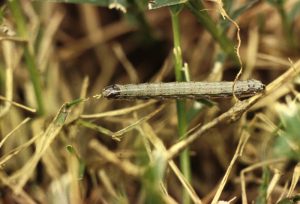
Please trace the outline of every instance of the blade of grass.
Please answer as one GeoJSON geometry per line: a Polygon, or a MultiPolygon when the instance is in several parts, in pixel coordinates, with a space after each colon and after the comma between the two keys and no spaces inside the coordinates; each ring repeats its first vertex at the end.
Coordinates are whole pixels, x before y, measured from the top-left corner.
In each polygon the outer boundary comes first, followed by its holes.
{"type": "MultiPolygon", "coordinates": [[[[14,46],[13,42],[6,41],[2,43],[3,47],[3,52],[6,66],[5,85],[5,94],[7,99],[11,101],[13,98],[13,60],[12,58],[14,50],[14,46]]],[[[0,118],[2,118],[9,110],[12,104],[6,101],[0,111],[0,118]]]]}
{"type": "Polygon", "coordinates": [[[205,9],[205,8],[201,2],[202,1],[196,0],[192,0],[188,1],[187,6],[192,12],[196,17],[197,19],[206,29],[219,44],[222,49],[228,55],[233,59],[235,63],[239,63],[239,61],[236,55],[234,45],[227,37],[223,32],[223,31],[218,28],[209,15],[205,9]]]}
{"type": "Polygon", "coordinates": [[[143,187],[145,192],[145,203],[163,203],[163,195],[161,186],[165,171],[166,165],[166,161],[164,156],[162,151],[161,153],[159,149],[155,149],[152,153],[152,160],[145,170],[145,171],[142,177],[143,187]]]}
{"type": "Polygon", "coordinates": [[[269,184],[267,191],[267,197],[268,201],[266,202],[270,202],[271,200],[271,196],[270,196],[272,192],[275,188],[279,181],[282,175],[282,171],[281,173],[280,170],[276,169],[274,169],[274,174],[269,184]]]}
{"type": "Polygon", "coordinates": [[[20,152],[29,146],[34,142],[41,136],[39,135],[37,135],[35,136],[26,142],[19,146],[13,149],[7,153],[3,155],[0,159],[0,166],[3,165],[12,158],[20,152]]]}
{"type": "Polygon", "coordinates": [[[292,181],[288,192],[287,197],[290,197],[294,191],[299,180],[300,174],[300,163],[298,163],[295,167],[294,169],[292,181]]]}
{"type": "Polygon", "coordinates": [[[152,118],[154,116],[164,108],[164,105],[163,105],[151,113],[140,119],[126,127],[116,132],[111,136],[115,137],[119,137],[123,135],[125,133],[131,130],[136,128],[136,127],[152,118]]]}
{"type": "Polygon", "coordinates": [[[73,156],[75,156],[75,159],[76,157],[78,164],[79,162],[78,177],[76,178],[80,179],[83,179],[83,177],[85,170],[85,164],[84,162],[77,152],[73,146],[69,145],[67,146],[66,147],[67,151],[73,156]]]}
{"type": "Polygon", "coordinates": [[[242,202],[243,204],[247,204],[248,203],[247,198],[246,187],[246,183],[245,174],[249,172],[253,171],[260,168],[263,168],[268,165],[280,163],[286,162],[289,161],[285,158],[275,158],[277,159],[272,159],[263,161],[247,167],[243,169],[240,173],[241,184],[242,198],[242,202]]]}
{"type": "Polygon", "coordinates": [[[80,116],[81,118],[88,119],[98,118],[107,117],[123,115],[130,113],[154,104],[158,102],[156,101],[149,101],[149,102],[141,104],[140,104],[126,108],[119,109],[102,113],[90,114],[85,114],[80,116]]]}
{"type": "MultiPolygon", "coordinates": [[[[88,128],[101,133],[107,136],[110,136],[114,134],[114,132],[110,131],[110,130],[95,124],[88,121],[82,120],[81,119],[77,121],[77,124],[84,127],[88,128]]],[[[120,140],[119,138],[111,137],[113,139],[117,141],[121,141],[120,140]]]]}
{"type": "Polygon", "coordinates": [[[117,194],[111,181],[111,179],[106,173],[104,169],[102,169],[98,171],[98,176],[105,188],[109,195],[115,198],[117,198],[118,195],[117,194]]]}
{"type": "Polygon", "coordinates": [[[6,98],[0,95],[0,100],[2,100],[15,106],[16,107],[20,108],[27,111],[34,113],[36,112],[36,109],[31,108],[16,102],[9,100],[6,98]]]}
{"type": "Polygon", "coordinates": [[[266,166],[263,167],[262,183],[259,188],[258,197],[256,199],[256,203],[259,204],[263,204],[267,203],[267,190],[269,186],[270,178],[271,174],[270,169],[266,166]]]}
{"type": "MultiPolygon", "coordinates": [[[[170,9],[172,22],[173,38],[174,48],[173,48],[175,64],[175,71],[176,81],[185,81],[185,78],[182,72],[183,65],[181,45],[179,22],[179,15],[182,9],[182,5],[177,5],[170,7],[170,9]]],[[[177,113],[178,125],[178,131],[179,137],[180,139],[185,136],[185,135],[187,131],[187,121],[186,110],[185,105],[186,107],[186,101],[184,100],[176,100],[177,113]]],[[[187,181],[191,181],[191,175],[190,164],[189,151],[187,147],[180,155],[180,168],[187,181]]],[[[182,203],[187,204],[191,202],[190,198],[187,191],[184,189],[182,197],[182,203]]]]}
{"type": "Polygon", "coordinates": [[[140,125],[153,117],[165,107],[163,106],[160,107],[151,113],[130,124],[130,125],[115,132],[113,132],[107,129],[92,123],[83,120],[79,120],[78,123],[79,124],[87,128],[89,128],[97,131],[111,137],[113,139],[117,141],[120,141],[123,135],[127,132],[131,131],[131,130],[136,128],[140,125]]]}
{"type": "Polygon", "coordinates": [[[137,73],[135,68],[133,64],[130,62],[125,53],[122,47],[119,43],[114,43],[112,47],[114,52],[116,56],[123,66],[129,77],[131,83],[138,83],[139,81],[138,73],[137,73]]]}
{"type": "MultiPolygon", "coordinates": [[[[39,74],[37,69],[33,52],[30,48],[28,43],[24,45],[24,56],[28,71],[33,85],[36,101],[38,108],[37,114],[42,115],[45,113],[45,109],[43,100],[41,83],[39,74]]],[[[26,29],[25,17],[22,15],[21,2],[16,0],[13,0],[8,2],[9,7],[12,12],[13,15],[16,22],[18,34],[22,37],[28,37],[28,35],[26,29]]]]}
{"type": "MultiPolygon", "coordinates": [[[[76,137],[78,130],[78,125],[70,125],[68,129],[69,130],[68,139],[66,147],[67,151],[72,155],[67,158],[67,165],[68,172],[65,174],[69,175],[70,181],[68,188],[69,188],[68,193],[70,199],[70,203],[78,204],[83,203],[84,198],[83,197],[84,194],[81,187],[83,183],[82,182],[86,166],[85,160],[80,157],[81,152],[79,150],[83,142],[87,138],[80,137],[76,137]]],[[[71,124],[79,118],[82,113],[84,109],[85,103],[88,99],[86,97],[87,91],[89,84],[89,77],[85,76],[82,83],[81,88],[79,99],[73,101],[67,104],[67,109],[76,104],[78,105],[72,109],[72,111],[69,115],[68,121],[65,125],[71,124]]]]}
{"type": "MultiPolygon", "coordinates": [[[[270,0],[268,0],[269,3],[273,5],[277,10],[281,18],[282,24],[282,29],[284,33],[285,37],[285,39],[289,47],[295,49],[297,48],[297,43],[296,38],[293,31],[293,19],[289,17],[290,14],[286,11],[285,6],[286,1],[270,0]]],[[[296,7],[295,5],[294,9],[296,7]]]]}
{"type": "MultiPolygon", "coordinates": [[[[144,123],[138,130],[140,131],[141,135],[144,135],[151,143],[151,144],[163,154],[164,154],[165,157],[167,153],[166,148],[161,140],[155,133],[153,129],[148,123],[144,123]]],[[[180,171],[173,160],[169,160],[168,163],[168,164],[176,176],[188,193],[193,202],[198,204],[202,203],[202,202],[191,185],[190,182],[188,182],[180,171]]],[[[151,155],[153,154],[151,154],[149,156],[151,161],[151,155]]]]}
{"type": "Polygon", "coordinates": [[[228,167],[224,176],[213,199],[212,204],[216,204],[218,203],[222,192],[228,179],[228,178],[233,167],[233,166],[238,158],[238,157],[242,156],[243,151],[246,144],[250,136],[249,132],[243,131],[234,155],[230,163],[229,167],[228,167]]]}
{"type": "Polygon", "coordinates": [[[94,149],[102,158],[111,163],[117,167],[126,174],[131,176],[134,177],[139,177],[142,173],[143,171],[144,170],[139,167],[131,163],[130,161],[126,160],[121,160],[117,157],[115,153],[111,151],[106,147],[97,141],[95,140],[91,140],[89,144],[90,148],[94,149]]]}
{"type": "MultiPolygon", "coordinates": [[[[234,10],[231,8],[233,8],[232,3],[234,3],[230,0],[231,1],[224,1],[223,0],[224,4],[223,8],[227,11],[228,11],[228,15],[234,20],[238,18],[240,16],[246,11],[255,5],[258,1],[259,0],[255,0],[247,1],[238,8],[234,10]],[[231,2],[228,5],[224,2],[231,2]]],[[[225,30],[227,30],[229,27],[231,22],[229,21],[222,21],[221,23],[221,27],[225,30]]]]}
{"type": "Polygon", "coordinates": [[[4,137],[3,138],[0,142],[0,148],[1,148],[5,141],[17,130],[23,125],[29,121],[30,119],[31,118],[27,118],[25,119],[16,127],[4,137]]]}
{"type": "MultiPolygon", "coordinates": [[[[32,204],[36,204],[36,203],[32,197],[31,199],[31,197],[27,192],[22,189],[21,190],[18,195],[15,195],[13,200],[17,202],[17,203],[21,203],[32,204]]],[[[0,179],[1,183],[9,187],[13,192],[15,189],[15,184],[8,179],[7,175],[3,172],[1,170],[0,175],[0,179]]]]}
{"type": "Polygon", "coordinates": [[[156,9],[163,7],[176,5],[185,3],[188,1],[186,0],[152,0],[154,1],[149,1],[149,2],[148,6],[149,10],[156,9]]]}
{"type": "Polygon", "coordinates": [[[82,100],[75,100],[68,103],[66,103],[62,105],[58,112],[56,116],[51,123],[40,137],[40,138],[36,145],[36,150],[29,161],[20,169],[13,174],[10,178],[11,181],[17,181],[15,187],[15,191],[16,193],[20,192],[20,191],[26,183],[34,171],[38,163],[49,147],[50,145],[56,137],[60,132],[65,123],[67,117],[69,113],[69,111],[72,106],[82,102],[82,100]]]}

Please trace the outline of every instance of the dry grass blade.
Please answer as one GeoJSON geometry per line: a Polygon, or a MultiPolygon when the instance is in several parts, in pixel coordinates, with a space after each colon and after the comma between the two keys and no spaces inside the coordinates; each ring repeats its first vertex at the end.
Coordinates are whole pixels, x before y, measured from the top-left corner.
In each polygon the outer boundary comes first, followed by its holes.
{"type": "MultiPolygon", "coordinates": [[[[5,42],[1,43],[3,44],[3,50],[6,66],[5,85],[5,97],[8,101],[12,101],[13,95],[13,70],[14,66],[13,59],[12,60],[13,56],[14,43],[5,41],[5,42]]],[[[9,110],[11,105],[12,104],[6,101],[0,111],[0,118],[4,116],[9,110]]]]}
{"type": "Polygon", "coordinates": [[[126,127],[116,132],[111,136],[113,137],[119,137],[123,135],[125,133],[135,128],[141,124],[145,122],[154,116],[164,108],[163,104],[162,106],[157,109],[151,113],[144,117],[140,119],[126,127]]]}
{"type": "MultiPolygon", "coordinates": [[[[30,204],[36,204],[36,203],[26,192],[21,189],[19,193],[15,198],[19,203],[30,204]]],[[[15,190],[14,187],[15,189],[15,184],[10,181],[9,180],[6,175],[2,172],[0,172],[0,179],[2,182],[4,184],[10,188],[10,189],[14,191],[15,190]]]]}
{"type": "Polygon", "coordinates": [[[299,180],[300,174],[300,163],[298,163],[295,167],[294,169],[293,176],[292,180],[291,185],[287,194],[287,198],[288,197],[292,196],[292,194],[294,191],[297,184],[299,180]]]}
{"type": "MultiPolygon", "coordinates": [[[[142,135],[145,135],[147,138],[159,152],[161,152],[167,156],[167,151],[162,141],[156,135],[153,130],[149,124],[145,123],[142,127],[142,128],[139,129],[142,135]]],[[[195,191],[191,185],[184,177],[176,165],[173,160],[169,160],[168,163],[172,170],[175,174],[184,187],[187,191],[194,203],[202,203],[200,198],[197,195],[195,191]]]]}
{"type": "Polygon", "coordinates": [[[239,142],[238,146],[232,159],[221,182],[217,191],[212,201],[212,204],[214,204],[218,203],[219,200],[222,192],[228,179],[228,178],[233,167],[233,166],[238,158],[239,157],[241,156],[245,146],[250,136],[248,132],[244,131],[243,131],[240,139],[239,142]]]}
{"type": "Polygon", "coordinates": [[[34,142],[41,136],[39,135],[38,135],[34,137],[29,140],[25,143],[21,145],[7,153],[3,155],[0,159],[0,166],[4,164],[9,160],[19,153],[19,152],[23,150],[29,146],[34,142]]]}
{"type": "Polygon", "coordinates": [[[172,170],[183,186],[185,190],[186,190],[193,201],[193,202],[197,204],[201,204],[202,202],[200,198],[198,196],[196,192],[193,188],[191,184],[186,180],[184,176],[178,168],[174,162],[172,160],[168,162],[172,170]]]}
{"type": "Polygon", "coordinates": [[[264,60],[270,62],[271,62],[277,65],[286,66],[290,66],[290,62],[288,60],[282,59],[276,56],[277,57],[263,53],[258,53],[258,59],[264,60]]]}
{"type": "Polygon", "coordinates": [[[22,168],[17,171],[9,178],[11,181],[15,180],[18,182],[16,183],[14,191],[18,194],[23,187],[31,176],[41,158],[49,147],[52,142],[59,133],[63,126],[67,117],[69,112],[68,113],[69,106],[68,104],[64,104],[60,109],[54,119],[43,134],[41,136],[39,140],[36,145],[36,150],[34,154],[31,158],[22,168]]]}
{"type": "Polygon", "coordinates": [[[114,197],[117,197],[117,194],[108,176],[104,170],[100,170],[98,173],[98,175],[104,186],[109,194],[114,197]]]}
{"type": "Polygon", "coordinates": [[[15,106],[24,110],[34,113],[36,113],[36,109],[28,107],[19,103],[9,100],[6,98],[0,95],[0,100],[2,100],[15,106]]]}
{"type": "Polygon", "coordinates": [[[136,128],[142,124],[150,119],[163,109],[163,106],[162,106],[151,113],[144,117],[143,117],[122,129],[118,131],[114,132],[113,132],[110,130],[102,127],[93,123],[82,120],[78,120],[78,124],[79,124],[85,127],[92,129],[110,137],[114,140],[119,141],[121,141],[122,135],[123,135],[127,132],[131,131],[131,130],[136,128]]]}
{"type": "Polygon", "coordinates": [[[119,109],[119,110],[110,111],[102,113],[94,114],[84,114],[80,116],[81,118],[88,119],[98,118],[107,117],[122,115],[124,115],[135,111],[152,105],[158,102],[156,101],[149,101],[149,102],[141,104],[136,105],[131,107],[119,109]]]}
{"type": "Polygon", "coordinates": [[[28,42],[28,40],[20,37],[8,36],[4,36],[6,37],[0,37],[0,41],[9,41],[13,42],[26,43],[28,42]]]}
{"type": "Polygon", "coordinates": [[[272,132],[279,131],[283,131],[277,128],[279,127],[271,121],[267,116],[261,113],[259,113],[255,115],[255,119],[252,120],[251,124],[252,126],[255,122],[255,120],[259,120],[263,122],[263,126],[262,129],[271,133],[272,132]]]}
{"type": "Polygon", "coordinates": [[[247,49],[247,57],[246,66],[244,71],[242,75],[242,79],[246,79],[251,78],[251,75],[255,67],[255,65],[257,57],[257,53],[259,42],[259,36],[258,27],[256,26],[250,30],[248,40],[249,41],[247,49]]]}
{"type": "Polygon", "coordinates": [[[135,30],[135,28],[128,26],[128,24],[124,21],[122,22],[118,22],[116,23],[100,29],[93,32],[90,35],[78,40],[77,39],[77,43],[73,43],[66,47],[59,53],[61,57],[65,60],[69,60],[73,59],[77,57],[85,51],[95,46],[115,38],[119,36],[123,35],[131,31],[135,30]]]}
{"type": "Polygon", "coordinates": [[[262,167],[273,164],[285,162],[288,160],[285,158],[278,158],[276,159],[268,160],[261,162],[255,164],[248,167],[244,169],[240,172],[241,185],[242,197],[242,202],[243,204],[247,204],[249,202],[247,201],[246,186],[245,175],[246,173],[262,167]]]}
{"type": "MultiPolygon", "coordinates": [[[[70,153],[71,151],[71,156],[69,156],[67,161],[68,171],[68,175],[70,175],[70,184],[69,189],[70,187],[69,193],[70,195],[74,195],[70,198],[70,203],[78,204],[83,203],[82,192],[81,194],[80,183],[77,181],[82,179],[82,174],[85,173],[83,169],[81,173],[81,168],[85,168],[85,165],[76,150],[72,145],[74,145],[77,149],[76,141],[75,143],[76,134],[78,131],[78,126],[74,125],[70,125],[72,126],[69,126],[69,136],[71,144],[73,144],[67,146],[67,151],[68,149],[70,153]]],[[[87,91],[89,83],[89,79],[86,75],[83,80],[81,88],[80,96],[78,100],[79,104],[78,103],[76,107],[74,107],[72,111],[69,115],[69,119],[67,123],[67,124],[71,124],[71,123],[79,118],[82,113],[84,109],[86,99],[87,91]]]]}
{"type": "Polygon", "coordinates": [[[173,65],[171,60],[173,55],[172,52],[170,52],[164,61],[164,62],[159,72],[154,76],[152,78],[150,81],[153,81],[154,83],[163,81],[164,77],[171,72],[172,65],[173,65]]]}
{"type": "Polygon", "coordinates": [[[282,172],[281,172],[277,169],[274,170],[274,175],[270,183],[269,184],[267,191],[267,199],[271,197],[270,196],[272,192],[278,183],[282,175],[282,172]]]}
{"type": "Polygon", "coordinates": [[[82,126],[93,130],[101,133],[117,141],[120,141],[120,138],[116,137],[110,137],[115,133],[110,130],[95,124],[93,124],[93,123],[82,120],[78,120],[77,123],[78,124],[82,126]]]}
{"type": "Polygon", "coordinates": [[[0,142],[0,148],[1,148],[7,139],[16,131],[22,126],[30,120],[30,118],[27,118],[25,119],[16,127],[4,137],[3,138],[0,142]]]}
{"type": "MultiPolygon", "coordinates": [[[[72,112],[69,117],[71,119],[67,122],[70,123],[78,119],[84,110],[85,103],[81,103],[77,105],[72,111],[72,112]]],[[[83,81],[81,90],[80,97],[78,98],[83,99],[84,99],[83,102],[88,100],[87,98],[86,100],[87,91],[89,83],[89,78],[87,77],[85,77],[83,81]]]]}
{"type": "Polygon", "coordinates": [[[128,75],[131,83],[138,83],[139,79],[135,69],[131,62],[129,61],[124,52],[120,44],[115,43],[113,46],[113,49],[117,57],[122,64],[128,75]]]}
{"type": "Polygon", "coordinates": [[[102,158],[111,163],[117,167],[126,174],[134,177],[138,177],[142,174],[143,170],[140,167],[136,166],[128,161],[126,160],[121,160],[117,157],[115,153],[112,152],[103,145],[96,141],[97,140],[92,140],[89,145],[89,146],[97,152],[102,158]]]}
{"type": "Polygon", "coordinates": [[[50,58],[53,51],[53,42],[54,36],[60,25],[63,19],[64,15],[64,13],[60,11],[56,11],[51,17],[51,20],[47,26],[44,31],[44,35],[40,44],[39,52],[37,58],[37,62],[39,66],[39,68],[43,73],[45,70],[47,65],[51,59],[50,58]]]}

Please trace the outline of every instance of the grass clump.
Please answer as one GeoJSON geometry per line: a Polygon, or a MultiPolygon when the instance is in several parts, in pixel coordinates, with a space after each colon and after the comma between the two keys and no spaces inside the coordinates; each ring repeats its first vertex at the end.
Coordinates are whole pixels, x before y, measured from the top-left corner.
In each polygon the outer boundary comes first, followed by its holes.
{"type": "Polygon", "coordinates": [[[0,160],[1,202],[32,203],[219,203],[223,201],[227,203],[297,203],[299,199],[299,101],[299,78],[300,69],[298,36],[300,32],[299,1],[244,1],[156,0],[152,1],[106,0],[93,1],[71,0],[69,4],[61,1],[53,2],[10,1],[5,3],[0,10],[1,25],[0,98],[1,155],[0,160]],[[252,78],[260,80],[267,85],[264,92],[243,100],[221,98],[214,101],[205,98],[201,100],[139,101],[115,101],[102,98],[101,91],[106,85],[146,82],[189,81],[231,81],[252,78]]]}

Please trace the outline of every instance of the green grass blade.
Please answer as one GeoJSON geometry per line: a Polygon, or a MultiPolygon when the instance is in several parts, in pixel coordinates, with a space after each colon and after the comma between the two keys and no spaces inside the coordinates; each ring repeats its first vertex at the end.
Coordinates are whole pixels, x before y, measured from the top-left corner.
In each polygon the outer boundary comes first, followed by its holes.
{"type": "MultiPolygon", "coordinates": [[[[180,40],[179,17],[179,14],[183,6],[179,5],[175,5],[175,6],[170,7],[173,33],[174,49],[175,71],[176,81],[183,81],[187,78],[186,77],[182,71],[183,65],[182,53],[181,49],[180,40]]],[[[186,105],[186,101],[184,100],[177,100],[176,103],[177,111],[178,125],[178,129],[179,139],[183,138],[186,134],[187,130],[187,124],[186,105]]],[[[190,164],[189,151],[187,147],[180,155],[180,162],[181,170],[187,181],[191,181],[191,173],[190,164]]],[[[190,203],[190,198],[187,191],[185,189],[183,192],[183,203],[186,204],[190,203]]]]}
{"type": "Polygon", "coordinates": [[[186,0],[151,0],[153,1],[149,1],[149,9],[152,10],[150,9],[155,9],[168,6],[172,6],[185,3],[188,1],[186,0]]]}
{"type": "MultiPolygon", "coordinates": [[[[45,112],[45,108],[42,93],[42,89],[41,82],[38,70],[37,69],[34,55],[29,46],[29,44],[25,44],[24,47],[24,56],[28,71],[33,85],[36,101],[38,107],[38,111],[37,111],[39,115],[43,115],[45,112]]],[[[13,0],[8,3],[9,7],[12,12],[13,15],[16,20],[18,35],[25,38],[29,35],[27,33],[26,26],[25,18],[22,14],[22,10],[21,7],[20,2],[16,0],[13,0]]]]}
{"type": "Polygon", "coordinates": [[[74,156],[75,156],[79,164],[78,175],[78,179],[82,179],[84,175],[85,170],[85,166],[86,166],[84,162],[78,154],[74,147],[71,145],[67,145],[66,148],[69,153],[74,156]]]}
{"type": "MultiPolygon", "coordinates": [[[[244,4],[235,10],[233,11],[230,10],[230,8],[226,9],[227,8],[223,8],[227,11],[228,11],[230,17],[234,20],[238,18],[240,16],[246,11],[255,5],[258,1],[259,0],[251,0],[253,1],[248,1],[244,4]]],[[[229,21],[222,21],[221,24],[221,28],[222,26],[223,30],[227,30],[228,28],[231,24],[231,22],[229,21]]]]}
{"type": "Polygon", "coordinates": [[[196,17],[197,19],[206,29],[218,43],[225,53],[231,57],[234,61],[234,62],[239,63],[239,61],[237,57],[235,52],[235,48],[233,42],[227,38],[227,37],[220,28],[217,27],[216,24],[211,18],[205,9],[205,8],[201,2],[202,1],[196,0],[190,0],[187,4],[188,7],[196,17]]]}
{"type": "Polygon", "coordinates": [[[267,202],[267,195],[268,185],[270,181],[270,169],[269,171],[268,167],[264,167],[263,170],[263,177],[262,179],[263,181],[259,189],[259,195],[257,199],[256,200],[256,204],[266,204],[267,202]]]}

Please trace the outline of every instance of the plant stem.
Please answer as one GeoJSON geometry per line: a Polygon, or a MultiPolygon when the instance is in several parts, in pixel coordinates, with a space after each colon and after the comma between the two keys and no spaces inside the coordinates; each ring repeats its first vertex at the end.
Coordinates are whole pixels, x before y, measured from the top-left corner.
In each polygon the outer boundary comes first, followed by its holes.
{"type": "MultiPolygon", "coordinates": [[[[24,45],[24,56],[27,67],[33,86],[37,104],[38,109],[38,113],[39,115],[43,115],[45,111],[44,108],[40,78],[36,65],[35,61],[34,56],[30,47],[29,43],[28,43],[24,45]]],[[[26,24],[23,17],[22,12],[20,5],[20,1],[14,0],[10,1],[8,1],[9,6],[12,13],[16,22],[18,34],[21,37],[27,38],[28,36],[26,29],[26,24]]]]}
{"type": "MultiPolygon", "coordinates": [[[[179,8],[171,8],[171,14],[173,34],[174,48],[175,69],[176,81],[183,81],[186,79],[185,78],[182,71],[183,64],[182,55],[180,44],[180,37],[179,20],[179,16],[180,10],[176,10],[179,8]]],[[[178,127],[179,138],[180,138],[184,137],[187,131],[187,118],[186,114],[185,105],[186,104],[185,100],[177,100],[176,103],[177,107],[178,127]]],[[[190,161],[188,148],[180,154],[180,167],[183,174],[188,181],[192,180],[191,179],[190,161]]],[[[182,203],[186,204],[190,203],[190,198],[186,190],[184,190],[182,199],[183,197],[182,203]]]]}

